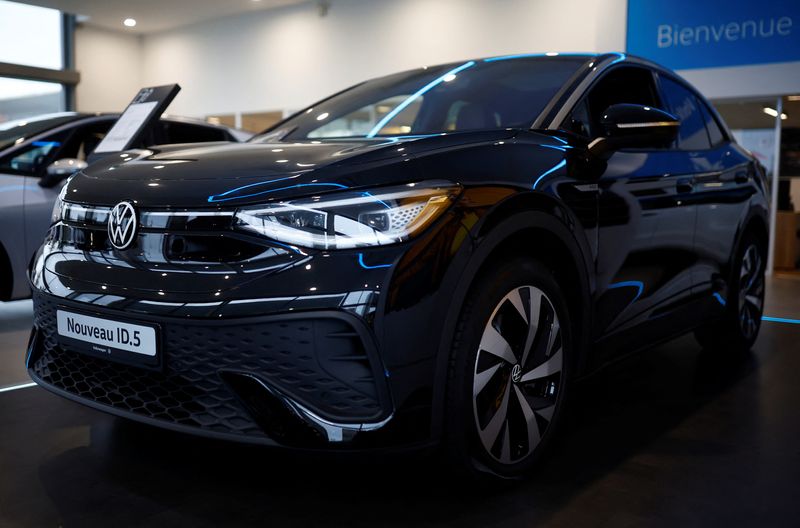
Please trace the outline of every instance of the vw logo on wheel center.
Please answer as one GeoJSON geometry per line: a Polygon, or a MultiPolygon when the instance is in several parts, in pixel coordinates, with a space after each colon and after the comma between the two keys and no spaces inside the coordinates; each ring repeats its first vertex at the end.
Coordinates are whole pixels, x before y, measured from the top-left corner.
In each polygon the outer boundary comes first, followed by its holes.
{"type": "Polygon", "coordinates": [[[130,247],[135,239],[137,229],[138,221],[135,209],[131,203],[126,201],[118,203],[111,211],[108,222],[108,233],[110,241],[115,248],[122,250],[130,247]]]}

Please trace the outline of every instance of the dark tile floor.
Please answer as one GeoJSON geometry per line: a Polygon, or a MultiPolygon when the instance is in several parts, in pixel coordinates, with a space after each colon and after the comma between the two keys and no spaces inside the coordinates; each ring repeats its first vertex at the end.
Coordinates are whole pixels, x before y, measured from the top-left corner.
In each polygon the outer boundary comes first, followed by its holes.
{"type": "MultiPolygon", "coordinates": [[[[374,526],[379,525],[536,526],[798,526],[800,508],[800,325],[766,322],[752,355],[743,363],[726,365],[701,351],[691,337],[682,338],[614,366],[580,385],[558,444],[533,477],[512,485],[475,486],[449,477],[435,455],[364,459],[298,455],[194,438],[125,422],[62,400],[36,387],[0,393],[0,526],[171,526],[374,526]]],[[[6,346],[24,346],[27,334],[17,328],[30,319],[22,308],[7,320],[0,319],[0,382],[15,381],[5,361],[20,361],[20,349],[8,353],[6,346]]],[[[800,281],[788,279],[772,282],[768,315],[800,318],[800,281]]]]}

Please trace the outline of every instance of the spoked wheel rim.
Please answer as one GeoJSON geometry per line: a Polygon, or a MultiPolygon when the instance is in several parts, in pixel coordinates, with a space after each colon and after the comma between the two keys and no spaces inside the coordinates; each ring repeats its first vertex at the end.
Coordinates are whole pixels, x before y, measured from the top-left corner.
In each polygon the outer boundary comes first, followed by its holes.
{"type": "Polygon", "coordinates": [[[760,253],[755,245],[751,244],[745,251],[742,261],[739,278],[739,300],[738,304],[740,325],[744,338],[751,339],[757,332],[763,311],[764,291],[764,272],[762,258],[760,253]]]}
{"type": "Polygon", "coordinates": [[[473,411],[479,439],[486,453],[496,461],[508,465],[522,461],[532,454],[541,441],[553,418],[560,390],[564,360],[562,331],[553,304],[543,291],[533,286],[527,285],[512,290],[496,306],[483,331],[473,370],[473,411]]]}

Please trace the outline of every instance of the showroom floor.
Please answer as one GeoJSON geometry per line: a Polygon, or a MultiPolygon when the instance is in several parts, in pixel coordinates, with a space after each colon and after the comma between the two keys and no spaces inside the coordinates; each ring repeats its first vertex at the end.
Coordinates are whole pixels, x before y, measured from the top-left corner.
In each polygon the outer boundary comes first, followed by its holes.
{"type": "MultiPolygon", "coordinates": [[[[800,324],[765,321],[753,354],[744,364],[725,367],[704,354],[689,336],[618,364],[580,385],[561,441],[532,478],[517,484],[478,486],[449,479],[434,457],[394,457],[387,460],[301,456],[190,437],[125,422],[61,399],[36,387],[0,392],[0,526],[217,526],[395,525],[558,526],[796,526],[800,507],[800,324]]],[[[0,388],[28,381],[21,364],[30,322],[30,302],[0,304],[0,388]]],[[[800,319],[800,278],[772,279],[766,308],[768,316],[800,319]]]]}

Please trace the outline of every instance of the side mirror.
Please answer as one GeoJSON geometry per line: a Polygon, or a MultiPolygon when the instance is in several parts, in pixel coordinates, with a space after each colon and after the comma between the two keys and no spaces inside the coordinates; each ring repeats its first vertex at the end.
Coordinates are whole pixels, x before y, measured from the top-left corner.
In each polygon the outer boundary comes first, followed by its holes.
{"type": "Polygon", "coordinates": [[[69,158],[65,158],[56,161],[49,165],[46,170],[46,175],[40,179],[39,185],[45,188],[49,188],[53,187],[76,172],[84,169],[88,166],[87,162],[79,159],[69,158]]]}
{"type": "Polygon", "coordinates": [[[589,146],[589,151],[596,155],[622,148],[662,148],[667,147],[676,139],[680,124],[679,119],[673,115],[660,109],[642,105],[630,104],[616,104],[606,108],[601,117],[600,122],[603,132],[603,136],[592,141],[589,146]]]}

